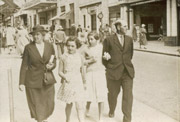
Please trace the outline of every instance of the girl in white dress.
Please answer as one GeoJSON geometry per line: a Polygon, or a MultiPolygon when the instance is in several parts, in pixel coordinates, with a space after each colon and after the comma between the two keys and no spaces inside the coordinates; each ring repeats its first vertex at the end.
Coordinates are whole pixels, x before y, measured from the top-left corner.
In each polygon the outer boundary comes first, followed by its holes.
{"type": "Polygon", "coordinates": [[[70,122],[70,116],[73,103],[75,101],[79,122],[84,122],[84,115],[83,106],[82,102],[84,101],[84,93],[85,93],[82,79],[83,73],[82,75],[81,70],[83,65],[83,61],[82,56],[78,53],[77,48],[76,38],[74,37],[69,37],[66,44],[67,45],[67,49],[68,51],[62,55],[61,59],[60,57],[59,70],[59,75],[62,79],[62,84],[58,92],[58,99],[60,99],[62,101],[66,102],[66,106],[65,110],[66,114],[66,122],[70,122]]]}
{"type": "Polygon", "coordinates": [[[88,50],[89,58],[86,62],[87,64],[87,75],[86,73],[87,82],[86,80],[87,86],[87,99],[86,112],[86,116],[89,116],[89,111],[91,102],[96,102],[98,103],[99,117],[99,121],[102,121],[102,116],[104,104],[104,101],[107,100],[107,91],[105,75],[105,69],[101,62],[102,58],[102,44],[97,42],[99,42],[99,37],[97,33],[93,32],[92,32],[88,34],[88,38],[89,46],[88,50]]]}

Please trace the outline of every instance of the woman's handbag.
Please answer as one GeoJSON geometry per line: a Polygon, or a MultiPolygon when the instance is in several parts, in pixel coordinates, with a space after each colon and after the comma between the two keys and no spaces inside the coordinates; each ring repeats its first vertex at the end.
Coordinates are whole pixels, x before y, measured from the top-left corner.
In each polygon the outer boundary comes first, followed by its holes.
{"type": "Polygon", "coordinates": [[[46,70],[46,72],[44,74],[44,84],[47,85],[48,85],[56,83],[55,78],[52,72],[50,72],[46,70]]]}

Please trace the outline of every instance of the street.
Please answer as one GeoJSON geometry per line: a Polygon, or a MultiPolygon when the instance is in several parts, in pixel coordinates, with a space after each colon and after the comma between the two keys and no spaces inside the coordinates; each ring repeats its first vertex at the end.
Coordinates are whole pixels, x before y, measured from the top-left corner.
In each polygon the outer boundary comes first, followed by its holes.
{"type": "MultiPolygon", "coordinates": [[[[146,122],[177,122],[178,118],[178,113],[180,109],[177,109],[178,103],[178,72],[180,69],[180,64],[179,66],[180,61],[178,57],[157,54],[135,51],[133,61],[136,73],[134,81],[134,98],[133,115],[132,122],[142,122],[146,120],[146,122]]],[[[16,57],[13,58],[9,56],[7,57],[0,57],[0,94],[1,92],[0,99],[0,122],[10,122],[9,106],[8,81],[7,69],[12,68],[13,95],[14,101],[14,108],[15,122],[36,122],[32,118],[31,120],[26,99],[25,92],[20,92],[18,89],[18,82],[21,59],[16,57]]],[[[53,115],[49,118],[49,122],[65,122],[65,103],[60,101],[55,98],[55,109],[53,115]]],[[[115,118],[112,119],[108,118],[108,106],[107,101],[105,102],[104,117],[104,122],[122,122],[121,101],[121,95],[120,93],[118,105],[116,109],[115,118]]],[[[90,117],[85,119],[88,122],[97,122],[98,118],[98,111],[97,104],[93,103],[90,112],[90,117]]],[[[58,75],[57,76],[57,72],[58,62],[54,73],[56,76],[57,82],[55,86],[57,92],[60,86],[60,79],[58,75]]],[[[75,107],[73,107],[72,117],[71,118],[72,122],[78,122],[76,115],[75,107]]]]}

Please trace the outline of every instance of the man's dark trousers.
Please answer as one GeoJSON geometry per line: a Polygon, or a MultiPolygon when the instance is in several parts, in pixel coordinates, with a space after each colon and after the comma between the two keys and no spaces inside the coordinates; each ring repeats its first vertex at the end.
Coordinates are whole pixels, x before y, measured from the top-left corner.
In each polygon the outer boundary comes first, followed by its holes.
{"type": "Polygon", "coordinates": [[[123,122],[131,122],[132,102],[133,104],[133,91],[132,93],[133,87],[133,80],[129,75],[126,69],[123,72],[122,76],[119,80],[115,80],[109,79],[107,77],[107,87],[109,92],[108,93],[108,98],[110,113],[114,113],[116,106],[117,102],[117,98],[121,88],[121,86],[123,91],[122,95],[123,93],[122,100],[122,111],[124,115],[123,120],[123,122]]]}

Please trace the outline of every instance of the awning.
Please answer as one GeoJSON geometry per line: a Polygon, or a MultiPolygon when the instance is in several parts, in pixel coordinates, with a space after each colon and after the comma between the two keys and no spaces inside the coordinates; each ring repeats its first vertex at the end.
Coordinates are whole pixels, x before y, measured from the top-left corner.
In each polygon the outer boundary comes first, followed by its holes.
{"type": "Polygon", "coordinates": [[[148,0],[144,1],[131,4],[129,5],[131,6],[135,6],[145,4],[156,2],[162,1],[164,0],[148,0]]]}
{"type": "Polygon", "coordinates": [[[71,16],[73,11],[70,11],[66,13],[64,11],[62,14],[55,16],[49,20],[53,21],[52,20],[62,19],[60,20],[66,19],[70,19],[71,16]]]}
{"type": "Polygon", "coordinates": [[[28,2],[24,5],[24,9],[39,9],[47,7],[54,5],[57,5],[57,0],[30,0],[32,1],[28,2]]]}

